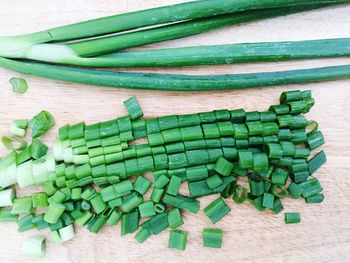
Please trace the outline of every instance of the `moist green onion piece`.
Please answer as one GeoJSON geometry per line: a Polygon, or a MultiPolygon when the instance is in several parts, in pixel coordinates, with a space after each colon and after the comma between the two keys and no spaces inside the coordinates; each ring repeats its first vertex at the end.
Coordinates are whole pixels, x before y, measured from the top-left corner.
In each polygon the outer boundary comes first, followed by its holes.
{"type": "Polygon", "coordinates": [[[143,218],[144,217],[148,217],[156,215],[155,206],[154,208],[154,203],[151,201],[146,201],[139,205],[140,216],[143,218]]]}
{"type": "Polygon", "coordinates": [[[17,223],[18,225],[18,232],[24,232],[29,230],[35,228],[35,226],[32,222],[34,216],[31,214],[28,215],[23,217],[19,219],[17,223]]]}
{"type": "Polygon", "coordinates": [[[31,213],[33,209],[32,202],[32,198],[30,197],[18,197],[14,199],[13,202],[11,213],[14,214],[27,214],[31,213]]]}
{"type": "Polygon", "coordinates": [[[113,210],[108,218],[109,219],[105,222],[109,225],[112,226],[118,225],[117,224],[121,218],[122,217],[122,213],[121,212],[117,210],[113,210]]]}
{"type": "Polygon", "coordinates": [[[15,136],[22,137],[24,137],[26,133],[26,131],[28,124],[28,120],[24,119],[19,119],[21,120],[16,120],[12,121],[10,128],[10,133],[15,136]]]}
{"type": "Polygon", "coordinates": [[[164,193],[165,189],[161,189],[154,187],[150,198],[153,202],[158,203],[161,199],[164,193]]]}
{"type": "Polygon", "coordinates": [[[214,170],[223,176],[229,176],[234,167],[234,164],[228,161],[224,158],[223,157],[219,157],[216,162],[214,168],[214,170]]]}
{"type": "Polygon", "coordinates": [[[138,210],[134,210],[136,211],[131,211],[133,212],[123,214],[121,220],[121,236],[131,233],[135,232],[138,228],[139,224],[139,214],[138,210]]]}
{"type": "Polygon", "coordinates": [[[324,151],[320,151],[320,152],[316,154],[313,158],[308,161],[308,166],[310,174],[312,174],[318,170],[322,165],[326,163],[327,160],[324,151]]]}
{"type": "Polygon", "coordinates": [[[44,218],[45,221],[51,224],[56,224],[63,213],[65,209],[65,205],[57,203],[52,202],[48,207],[45,213],[44,218]]]}
{"type": "Polygon", "coordinates": [[[175,208],[168,212],[168,223],[170,228],[176,228],[184,224],[182,217],[180,213],[180,209],[176,208],[175,208]]]}
{"type": "Polygon", "coordinates": [[[85,211],[80,217],[75,220],[75,222],[78,226],[82,226],[84,225],[92,218],[93,214],[89,211],[85,211]]]}
{"type": "Polygon", "coordinates": [[[105,212],[95,216],[93,219],[88,222],[88,230],[93,233],[95,233],[95,234],[99,232],[107,221],[110,213],[110,210],[107,209],[105,212]]]}
{"type": "Polygon", "coordinates": [[[275,198],[273,206],[271,209],[272,212],[276,214],[277,214],[284,210],[284,208],[282,204],[280,199],[279,198],[275,198]]]}
{"type": "Polygon", "coordinates": [[[12,88],[13,92],[17,93],[22,94],[26,93],[28,89],[28,86],[26,80],[22,78],[12,77],[9,81],[12,86],[12,88]]]}
{"type": "Polygon", "coordinates": [[[252,168],[253,166],[253,156],[252,152],[245,150],[239,150],[238,153],[238,159],[239,167],[245,169],[252,168]]]}
{"type": "Polygon", "coordinates": [[[155,203],[155,207],[154,205],[156,213],[160,214],[161,213],[165,212],[166,208],[166,205],[162,203],[157,203],[156,205],[155,203]]]}
{"type": "Polygon", "coordinates": [[[262,211],[266,208],[262,205],[263,201],[263,196],[261,195],[257,197],[251,201],[252,205],[259,211],[262,211]]]}
{"type": "Polygon", "coordinates": [[[46,241],[44,237],[40,236],[34,236],[27,238],[23,241],[22,248],[22,253],[27,256],[35,257],[39,257],[40,258],[44,256],[46,249],[46,241]]]}
{"type": "Polygon", "coordinates": [[[154,184],[154,185],[156,188],[161,189],[165,187],[169,182],[170,181],[168,177],[164,175],[160,175],[162,176],[158,177],[154,184]]]}
{"type": "Polygon", "coordinates": [[[124,199],[121,207],[122,207],[125,212],[129,212],[133,209],[140,205],[143,201],[143,197],[137,193],[135,192],[133,192],[133,193],[129,195],[124,199]]]}
{"type": "Polygon", "coordinates": [[[300,214],[298,213],[285,213],[285,223],[288,224],[300,223],[301,219],[300,218],[300,214]]]}
{"type": "Polygon", "coordinates": [[[150,219],[149,223],[149,227],[150,231],[153,235],[155,235],[166,229],[169,226],[168,221],[168,216],[166,212],[163,213],[159,214],[158,214],[150,219]]]}
{"type": "Polygon", "coordinates": [[[306,203],[319,203],[323,202],[324,198],[324,195],[322,194],[315,194],[310,196],[306,198],[305,199],[306,203]]]}
{"type": "Polygon", "coordinates": [[[38,193],[33,193],[32,195],[32,199],[33,207],[35,208],[39,208],[39,207],[43,208],[48,206],[48,198],[46,193],[44,192],[40,192],[38,193]]]}
{"type": "Polygon", "coordinates": [[[63,243],[64,242],[70,240],[74,238],[75,234],[73,226],[73,224],[69,224],[71,225],[68,225],[58,230],[59,232],[60,237],[63,243]]]}
{"type": "Polygon", "coordinates": [[[293,182],[289,185],[288,190],[289,194],[292,198],[297,199],[301,196],[303,192],[303,188],[302,188],[297,184],[293,182]]]}
{"type": "Polygon", "coordinates": [[[258,172],[261,171],[266,170],[268,167],[268,159],[266,154],[264,153],[257,153],[253,154],[253,170],[258,172]]]}
{"type": "Polygon", "coordinates": [[[180,194],[176,196],[172,196],[168,194],[166,194],[163,201],[167,204],[176,208],[182,209],[196,214],[199,211],[200,207],[199,201],[195,199],[186,196],[180,195],[180,194]]]}
{"type": "Polygon", "coordinates": [[[240,204],[244,203],[247,199],[248,195],[248,191],[244,186],[240,185],[235,185],[234,189],[233,198],[233,199],[236,204],[240,204]]]}
{"type": "Polygon", "coordinates": [[[264,193],[263,197],[263,201],[262,203],[263,207],[268,208],[273,208],[274,200],[274,195],[273,195],[269,193],[264,193]]]}
{"type": "Polygon", "coordinates": [[[198,197],[205,196],[217,193],[221,193],[228,186],[234,181],[235,181],[235,177],[231,176],[227,176],[229,177],[223,177],[223,184],[215,188],[211,189],[209,187],[206,181],[207,180],[203,180],[194,182],[189,182],[188,186],[191,198],[192,197],[198,197]]]}
{"type": "Polygon", "coordinates": [[[15,215],[11,214],[11,209],[0,209],[0,222],[16,222],[17,220],[17,215],[15,215]]]}
{"type": "Polygon", "coordinates": [[[171,230],[170,232],[168,244],[168,248],[172,248],[180,250],[185,250],[186,248],[188,234],[186,231],[178,230],[171,230]]]}
{"type": "Polygon", "coordinates": [[[36,138],[34,138],[30,146],[31,157],[35,159],[38,159],[42,157],[47,153],[48,149],[48,147],[38,139],[36,138]]]}
{"type": "Polygon", "coordinates": [[[264,181],[260,180],[252,180],[250,177],[249,179],[250,193],[255,196],[258,196],[264,194],[265,191],[264,186],[264,181]]]}
{"type": "Polygon", "coordinates": [[[55,121],[52,115],[48,112],[44,110],[43,110],[32,118],[29,122],[29,127],[31,128],[32,132],[32,137],[35,138],[40,136],[47,132],[48,130],[54,126],[55,122],[55,121]]]}
{"type": "Polygon", "coordinates": [[[134,183],[134,190],[142,195],[143,195],[147,192],[150,187],[152,183],[151,181],[146,178],[142,176],[138,176],[134,183]]]}
{"type": "Polygon", "coordinates": [[[148,239],[152,234],[149,229],[148,226],[147,228],[143,228],[135,235],[135,239],[140,243],[142,243],[148,239]]]}
{"type": "Polygon", "coordinates": [[[9,150],[24,150],[27,146],[27,142],[23,139],[19,137],[15,136],[2,136],[2,144],[9,150]]]}
{"type": "Polygon", "coordinates": [[[224,183],[224,182],[219,175],[216,174],[206,179],[206,183],[207,183],[209,188],[212,189],[214,189],[224,183]]]}
{"type": "Polygon", "coordinates": [[[203,241],[203,245],[204,247],[215,248],[221,248],[222,244],[222,240],[223,232],[221,229],[205,228],[204,227],[202,234],[203,241]]]}
{"type": "Polygon", "coordinates": [[[182,181],[180,177],[172,175],[167,190],[167,194],[169,194],[175,196],[177,195],[180,187],[181,181],[182,181]]]}
{"type": "Polygon", "coordinates": [[[13,201],[15,198],[16,194],[14,189],[8,189],[0,191],[0,207],[12,206],[13,205],[13,201]]]}
{"type": "Polygon", "coordinates": [[[307,181],[300,183],[299,185],[303,190],[302,196],[305,198],[312,196],[312,195],[320,193],[323,189],[320,183],[319,182],[316,178],[314,178],[307,181]]]}
{"type": "Polygon", "coordinates": [[[212,222],[212,223],[216,223],[217,222],[227,214],[231,211],[230,206],[229,208],[221,197],[220,197],[214,201],[205,208],[204,207],[204,212],[212,222]]]}
{"type": "Polygon", "coordinates": [[[309,133],[307,139],[307,143],[311,150],[313,150],[319,147],[324,144],[324,138],[322,132],[318,131],[315,132],[310,134],[309,133]]]}
{"type": "Polygon", "coordinates": [[[129,114],[131,119],[134,120],[135,120],[143,116],[143,113],[141,108],[136,98],[133,96],[132,98],[131,96],[128,100],[124,101],[124,105],[127,110],[129,114]]]}
{"type": "Polygon", "coordinates": [[[91,205],[96,213],[99,214],[103,212],[107,207],[107,205],[102,199],[101,195],[99,194],[96,195],[96,196],[91,199],[90,200],[91,205]]]}
{"type": "Polygon", "coordinates": [[[283,198],[287,197],[289,193],[288,192],[288,191],[284,185],[272,185],[270,188],[271,193],[275,196],[279,198],[283,198]]]}

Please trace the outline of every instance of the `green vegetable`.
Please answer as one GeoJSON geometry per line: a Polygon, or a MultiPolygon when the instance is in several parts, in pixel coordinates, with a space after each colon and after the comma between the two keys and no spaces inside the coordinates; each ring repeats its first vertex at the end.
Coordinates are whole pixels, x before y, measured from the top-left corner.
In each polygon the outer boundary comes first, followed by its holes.
{"type": "Polygon", "coordinates": [[[7,149],[12,150],[24,150],[27,146],[27,142],[23,139],[19,137],[15,136],[2,136],[2,143],[7,149]]]}
{"type": "Polygon", "coordinates": [[[25,239],[22,245],[22,253],[27,256],[38,257],[40,258],[44,256],[46,248],[46,241],[44,237],[38,236],[35,236],[25,239]]]}
{"type": "Polygon", "coordinates": [[[184,250],[186,249],[187,239],[188,234],[186,231],[178,230],[171,230],[170,233],[168,245],[169,248],[172,248],[180,250],[184,250]]]}
{"type": "Polygon", "coordinates": [[[220,229],[204,228],[202,234],[203,241],[203,245],[204,247],[215,248],[221,248],[222,244],[222,241],[223,231],[220,229]]]}
{"type": "Polygon", "coordinates": [[[9,81],[12,86],[12,88],[13,92],[17,93],[22,94],[26,93],[28,89],[28,87],[27,83],[25,79],[13,77],[9,81]]]}
{"type": "Polygon", "coordinates": [[[231,211],[231,210],[226,204],[222,198],[218,198],[210,204],[205,208],[204,207],[204,212],[209,218],[212,222],[212,223],[216,223],[218,221],[231,211]]]}
{"type": "Polygon", "coordinates": [[[300,214],[298,213],[285,213],[285,223],[288,224],[300,223],[301,219],[300,221],[300,214]]]}
{"type": "Polygon", "coordinates": [[[163,90],[184,91],[199,91],[222,90],[228,90],[249,88],[288,84],[305,83],[332,80],[345,79],[350,77],[350,65],[335,66],[319,68],[292,70],[286,71],[222,75],[198,76],[167,74],[112,72],[78,68],[74,68],[36,63],[28,62],[20,62],[4,58],[0,58],[0,66],[26,74],[66,81],[93,85],[123,88],[163,90]]]}
{"type": "Polygon", "coordinates": [[[35,138],[40,136],[47,132],[48,130],[54,126],[55,122],[55,121],[52,115],[48,112],[44,110],[45,111],[42,111],[33,117],[29,122],[29,127],[31,128],[32,132],[32,137],[35,138]]]}
{"type": "Polygon", "coordinates": [[[15,198],[16,194],[14,190],[12,189],[8,189],[0,191],[0,207],[12,206],[13,205],[13,201],[15,198]]]}

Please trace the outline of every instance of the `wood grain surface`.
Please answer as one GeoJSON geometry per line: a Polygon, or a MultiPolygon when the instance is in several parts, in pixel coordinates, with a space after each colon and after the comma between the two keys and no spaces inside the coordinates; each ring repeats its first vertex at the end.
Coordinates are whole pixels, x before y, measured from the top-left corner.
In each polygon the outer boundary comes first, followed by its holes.
{"type": "MultiPolygon", "coordinates": [[[[134,94],[139,100],[147,118],[168,114],[190,113],[223,108],[233,109],[243,107],[247,110],[265,110],[271,104],[277,102],[280,93],[285,90],[298,89],[311,89],[317,104],[306,117],[318,120],[327,142],[323,148],[328,155],[328,162],[316,175],[323,185],[326,198],[322,204],[308,205],[302,200],[284,200],[285,212],[301,212],[302,223],[295,225],[284,225],[283,213],[276,215],[267,212],[259,213],[249,203],[239,206],[228,200],[232,212],[214,226],[224,229],[223,248],[218,250],[202,248],[201,228],[213,226],[201,211],[196,215],[184,213],[185,224],[180,228],[190,232],[186,251],[182,252],[167,249],[169,231],[165,231],[141,245],[135,241],[133,235],[120,238],[120,227],[105,227],[97,236],[77,227],[76,237],[63,245],[48,243],[46,257],[38,260],[21,256],[21,242],[24,237],[34,235],[36,231],[20,234],[13,223],[0,223],[0,262],[85,262],[275,262],[350,262],[350,128],[350,80],[302,85],[296,85],[228,92],[177,93],[101,88],[66,83],[26,76],[29,86],[28,92],[23,95],[13,93],[8,82],[10,77],[22,75],[0,69],[0,134],[8,134],[11,120],[22,118],[30,118],[36,113],[44,109],[55,115],[57,126],[44,137],[44,141],[50,145],[55,137],[58,127],[66,123],[74,123],[84,120],[89,123],[111,119],[126,113],[121,102],[134,94]]],[[[350,6],[348,5],[231,27],[179,40],[151,45],[144,48],[251,42],[350,37],[350,6]]],[[[0,35],[21,34],[87,19],[180,2],[182,0],[49,0],[12,0],[0,2],[0,35]]],[[[242,65],[148,70],[148,71],[202,74],[231,73],[282,70],[344,64],[350,64],[350,58],[242,65]]],[[[216,197],[200,198],[202,208],[216,197]]],[[[7,151],[0,145],[0,155],[4,155],[7,151]]],[[[25,194],[28,190],[19,193],[25,194]]]]}

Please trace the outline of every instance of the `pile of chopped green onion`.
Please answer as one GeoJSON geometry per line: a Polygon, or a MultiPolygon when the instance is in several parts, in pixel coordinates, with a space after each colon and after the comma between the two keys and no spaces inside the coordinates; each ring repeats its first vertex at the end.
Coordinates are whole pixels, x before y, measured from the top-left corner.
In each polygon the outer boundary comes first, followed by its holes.
{"type": "MultiPolygon", "coordinates": [[[[129,115],[108,121],[89,125],[82,122],[61,127],[52,151],[36,137],[26,150],[13,151],[0,161],[0,215],[0,222],[17,222],[19,231],[50,229],[51,240],[60,243],[74,238],[74,226],[87,226],[89,232],[98,233],[105,225],[114,226],[121,220],[121,236],[136,232],[135,239],[141,243],[170,227],[169,248],[185,249],[189,233],[179,229],[183,224],[182,213],[197,213],[200,209],[199,197],[220,194],[217,199],[203,209],[213,225],[231,212],[231,203],[241,204],[248,201],[259,211],[269,210],[276,214],[283,211],[282,199],[289,197],[297,199],[303,197],[307,203],[318,203],[323,201],[322,187],[313,174],[327,161],[324,152],[310,153],[325,143],[316,121],[308,121],[303,114],[308,112],[315,103],[310,91],[295,90],[281,93],[280,104],[272,105],[267,111],[221,110],[183,115],[172,115],[147,119],[142,118],[143,113],[137,100],[133,97],[124,103],[129,115]],[[13,187],[16,183],[22,188],[34,185],[41,186],[43,190],[28,196],[17,197],[13,187]],[[180,187],[186,183],[190,194],[180,194],[180,187]],[[143,176],[148,172],[153,173],[153,181],[143,176]],[[136,143],[142,138],[148,139],[146,143],[136,143]]],[[[223,233],[221,229],[205,228],[203,232],[203,246],[216,248],[221,247],[223,233]]],[[[285,223],[298,223],[301,219],[299,213],[285,213],[285,223]]],[[[43,240],[39,237],[32,246],[42,248],[43,240]]],[[[46,130],[53,124],[43,117],[41,122],[46,124],[46,130]]],[[[42,250],[31,253],[42,255],[42,250]]]]}

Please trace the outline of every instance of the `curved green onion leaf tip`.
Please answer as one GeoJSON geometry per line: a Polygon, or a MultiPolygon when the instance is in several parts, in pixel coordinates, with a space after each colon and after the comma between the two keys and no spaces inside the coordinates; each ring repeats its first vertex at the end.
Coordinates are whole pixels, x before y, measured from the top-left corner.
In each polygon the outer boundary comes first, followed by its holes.
{"type": "Polygon", "coordinates": [[[101,86],[135,89],[156,90],[187,91],[207,91],[230,90],[289,84],[306,83],[312,82],[334,80],[350,78],[350,65],[335,66],[318,68],[293,70],[276,72],[216,75],[200,76],[169,74],[113,72],[51,65],[38,63],[24,62],[0,58],[0,66],[9,69],[26,74],[70,82],[101,86]]]}

